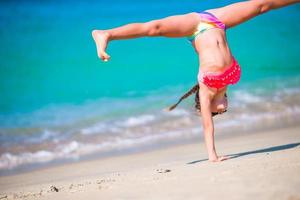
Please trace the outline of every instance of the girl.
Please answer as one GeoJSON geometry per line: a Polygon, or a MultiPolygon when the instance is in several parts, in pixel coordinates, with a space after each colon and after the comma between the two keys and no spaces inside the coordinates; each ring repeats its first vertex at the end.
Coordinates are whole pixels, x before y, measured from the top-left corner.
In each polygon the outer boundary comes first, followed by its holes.
{"type": "Polygon", "coordinates": [[[215,148],[214,137],[214,126],[212,116],[218,114],[225,112],[227,108],[226,90],[228,85],[237,83],[240,79],[241,71],[240,67],[231,52],[227,42],[225,33],[226,29],[233,27],[267,11],[300,2],[300,0],[250,0],[229,5],[224,7],[208,10],[201,12],[194,12],[182,15],[172,16],[157,20],[150,21],[145,23],[134,23],[107,30],[93,30],[92,35],[96,44],[98,55],[103,61],[108,61],[111,57],[105,52],[109,41],[149,36],[152,37],[156,36],[175,37],[186,37],[191,42],[201,61],[197,78],[198,82],[192,89],[179,100],[180,101],[169,109],[174,109],[179,102],[192,93],[196,93],[196,109],[201,112],[206,146],[208,153],[209,161],[216,162],[228,159],[226,156],[218,156],[215,148]]]}

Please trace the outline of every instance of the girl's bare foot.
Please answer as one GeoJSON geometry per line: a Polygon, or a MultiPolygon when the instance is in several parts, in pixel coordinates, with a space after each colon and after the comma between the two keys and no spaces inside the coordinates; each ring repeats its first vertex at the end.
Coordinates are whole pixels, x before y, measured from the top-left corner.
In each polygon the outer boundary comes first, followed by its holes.
{"type": "Polygon", "coordinates": [[[98,56],[100,58],[104,61],[107,62],[110,58],[110,56],[106,53],[107,43],[108,45],[109,34],[107,32],[100,30],[93,30],[92,33],[93,38],[96,44],[98,56]]]}

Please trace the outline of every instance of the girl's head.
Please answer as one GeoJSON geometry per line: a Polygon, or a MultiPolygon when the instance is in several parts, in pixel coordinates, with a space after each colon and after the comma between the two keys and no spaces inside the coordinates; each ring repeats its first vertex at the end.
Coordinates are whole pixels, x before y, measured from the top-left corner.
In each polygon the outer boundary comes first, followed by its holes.
{"type": "MultiPolygon", "coordinates": [[[[215,94],[211,101],[211,108],[212,116],[214,116],[218,114],[221,114],[227,111],[228,104],[226,92],[226,89],[216,93],[215,94]]],[[[194,86],[186,93],[180,98],[178,102],[170,107],[169,108],[170,111],[177,107],[178,104],[184,99],[195,93],[195,108],[196,110],[200,115],[201,111],[200,100],[199,94],[199,90],[200,88],[198,83],[194,86]]]]}

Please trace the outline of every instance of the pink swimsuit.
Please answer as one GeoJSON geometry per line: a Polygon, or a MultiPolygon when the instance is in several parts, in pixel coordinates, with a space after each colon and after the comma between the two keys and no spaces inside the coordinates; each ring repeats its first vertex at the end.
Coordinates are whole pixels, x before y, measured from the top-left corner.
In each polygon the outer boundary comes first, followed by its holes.
{"type": "MultiPolygon", "coordinates": [[[[241,74],[241,69],[239,65],[236,60],[232,57],[232,64],[225,68],[227,69],[223,72],[201,72],[201,69],[198,75],[198,81],[202,82],[203,83],[209,87],[211,87],[219,89],[225,87],[226,85],[233,84],[237,83],[239,81],[241,74]]],[[[214,28],[218,28],[224,30],[225,32],[226,28],[226,25],[222,22],[214,15],[213,14],[206,11],[202,12],[198,12],[201,19],[201,21],[198,26],[196,31],[191,35],[186,38],[191,42],[192,42],[202,33],[206,31],[214,28]]]]}
{"type": "Polygon", "coordinates": [[[227,67],[225,71],[220,73],[218,72],[202,72],[200,71],[198,75],[198,81],[202,82],[203,83],[209,87],[211,87],[219,89],[224,87],[227,85],[231,84],[235,84],[239,81],[241,74],[241,69],[239,65],[233,56],[231,65],[227,67]]]}

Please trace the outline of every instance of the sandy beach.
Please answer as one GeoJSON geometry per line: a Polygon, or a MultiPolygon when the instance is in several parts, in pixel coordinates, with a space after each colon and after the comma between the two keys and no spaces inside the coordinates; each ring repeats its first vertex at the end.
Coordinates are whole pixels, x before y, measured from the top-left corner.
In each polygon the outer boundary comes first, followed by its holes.
{"type": "Polygon", "coordinates": [[[300,127],[290,127],[284,129],[253,133],[236,133],[226,137],[216,136],[218,152],[228,155],[232,155],[232,159],[219,163],[208,163],[204,143],[198,142],[191,144],[180,145],[154,151],[115,157],[62,165],[20,174],[0,177],[1,200],[10,199],[73,199],[102,199],[106,200],[115,199],[193,199],[197,200],[202,199],[252,199],[293,200],[300,199],[300,127]]]}

